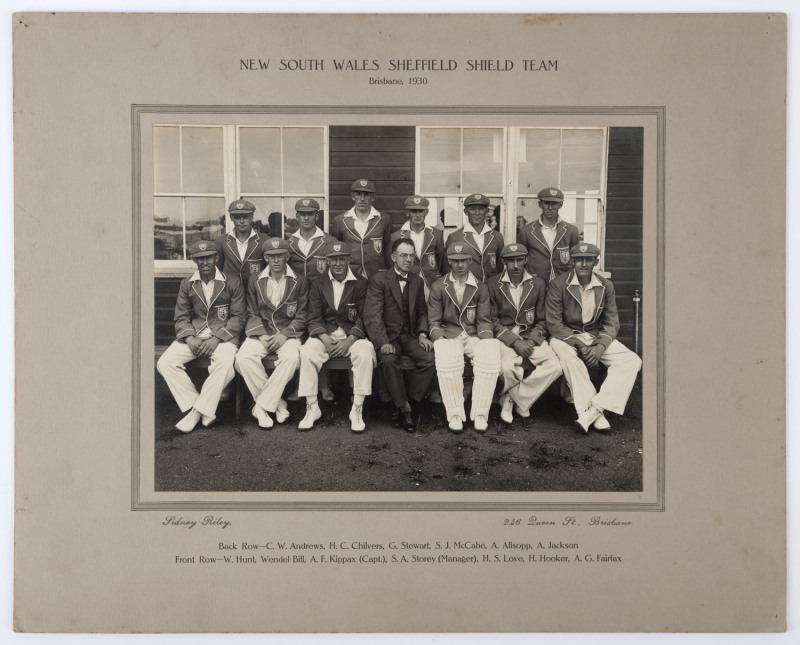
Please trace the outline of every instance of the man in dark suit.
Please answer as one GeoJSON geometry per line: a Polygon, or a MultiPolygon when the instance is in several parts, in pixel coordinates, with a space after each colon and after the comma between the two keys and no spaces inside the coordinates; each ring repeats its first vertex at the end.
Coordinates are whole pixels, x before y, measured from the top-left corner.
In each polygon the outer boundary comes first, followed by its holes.
{"type": "Polygon", "coordinates": [[[261,428],[268,429],[274,425],[268,413],[274,413],[278,423],[283,423],[289,416],[286,402],[282,397],[283,391],[299,366],[299,353],[302,340],[306,332],[308,293],[306,281],[288,266],[289,242],[279,238],[272,238],[263,243],[262,252],[268,263],[266,269],[249,281],[247,292],[247,320],[245,328],[246,339],[236,357],[236,368],[242,375],[255,401],[253,414],[261,428]],[[268,377],[262,363],[264,357],[273,353],[278,355],[272,374],[268,377]]]}
{"type": "Polygon", "coordinates": [[[392,400],[398,410],[403,427],[409,432],[414,432],[416,427],[409,399],[420,403],[427,393],[435,372],[435,363],[432,343],[428,337],[428,325],[423,283],[419,275],[411,272],[414,265],[415,255],[415,245],[410,239],[398,238],[393,242],[391,252],[392,268],[377,273],[371,277],[367,292],[365,308],[365,320],[368,334],[375,347],[392,400]],[[398,361],[401,356],[408,356],[414,360],[416,365],[407,389],[398,361]]]}
{"type": "Polygon", "coordinates": [[[580,427],[587,433],[592,425],[597,430],[607,430],[611,427],[603,412],[623,413],[642,363],[640,357],[615,339],[620,328],[613,283],[593,271],[601,254],[599,248],[592,244],[578,243],[570,251],[573,269],[550,282],[546,297],[546,323],[551,336],[550,345],[561,363],[565,378],[571,389],[580,427]],[[586,367],[593,367],[601,362],[608,367],[608,372],[599,392],[595,390],[586,367]]]}
{"type": "Polygon", "coordinates": [[[200,420],[206,427],[214,421],[217,407],[223,389],[234,377],[234,361],[245,316],[244,295],[240,281],[234,276],[226,277],[216,266],[218,256],[216,245],[210,241],[201,240],[192,245],[189,251],[199,270],[181,282],[175,309],[176,339],[158,361],[157,368],[164,378],[182,412],[188,412],[184,418],[175,425],[183,433],[191,432],[200,420]],[[208,375],[199,394],[184,369],[185,364],[198,357],[209,357],[211,361],[208,375]]]}
{"type": "Polygon", "coordinates": [[[307,399],[306,415],[297,427],[302,430],[309,430],[322,415],[317,400],[319,370],[331,357],[350,357],[353,376],[353,405],[350,412],[351,430],[360,433],[366,428],[363,419],[363,406],[366,396],[371,394],[372,375],[376,360],[374,349],[367,339],[363,319],[363,310],[367,287],[367,280],[355,275],[349,266],[350,251],[346,243],[335,241],[329,244],[326,254],[328,261],[328,271],[312,281],[309,297],[308,331],[310,337],[303,346],[300,353],[300,377],[298,395],[307,399]]]}

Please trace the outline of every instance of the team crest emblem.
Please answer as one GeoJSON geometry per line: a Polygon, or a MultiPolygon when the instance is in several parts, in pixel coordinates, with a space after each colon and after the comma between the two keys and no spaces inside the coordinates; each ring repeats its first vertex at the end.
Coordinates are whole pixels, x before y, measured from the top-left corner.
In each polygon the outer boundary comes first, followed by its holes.
{"type": "Polygon", "coordinates": [[[496,256],[494,255],[490,255],[489,258],[490,264],[492,269],[495,269],[496,267],[496,256]]]}
{"type": "Polygon", "coordinates": [[[561,262],[565,264],[569,262],[570,261],[570,257],[569,250],[567,249],[562,249],[564,250],[560,250],[560,258],[561,262]]]}
{"type": "Polygon", "coordinates": [[[359,180],[361,181],[359,182],[362,187],[366,187],[367,185],[367,181],[363,180],[359,180]]]}
{"type": "Polygon", "coordinates": [[[250,270],[250,274],[253,275],[259,273],[260,265],[260,263],[256,262],[250,262],[249,264],[250,270]]]}
{"type": "Polygon", "coordinates": [[[461,253],[463,248],[463,246],[461,245],[455,245],[454,248],[457,253],[461,253]]]}
{"type": "Polygon", "coordinates": [[[203,251],[205,251],[206,250],[208,246],[207,244],[203,242],[198,245],[200,250],[203,251]]]}
{"type": "Polygon", "coordinates": [[[420,204],[421,200],[420,198],[416,197],[412,199],[415,204],[420,204]]]}
{"type": "Polygon", "coordinates": [[[272,249],[273,248],[278,248],[280,244],[281,243],[277,240],[275,240],[271,242],[272,249]]]}
{"type": "Polygon", "coordinates": [[[373,246],[376,253],[381,253],[382,251],[382,242],[383,240],[379,238],[375,238],[371,241],[373,241],[373,246]]]}
{"type": "Polygon", "coordinates": [[[327,259],[325,258],[317,258],[316,261],[316,266],[318,273],[324,273],[327,269],[327,259]]]}
{"type": "Polygon", "coordinates": [[[227,321],[229,310],[227,303],[226,305],[217,306],[217,316],[220,321],[227,321]]]}
{"type": "Polygon", "coordinates": [[[579,247],[580,251],[584,253],[587,251],[588,247],[587,245],[580,245],[579,247]]]}
{"type": "Polygon", "coordinates": [[[434,255],[429,253],[428,258],[429,265],[432,269],[436,267],[436,260],[434,255]]]}
{"type": "Polygon", "coordinates": [[[286,312],[287,310],[287,316],[292,317],[294,317],[296,313],[297,309],[297,304],[295,303],[287,303],[286,312]]]}
{"type": "Polygon", "coordinates": [[[550,189],[549,192],[551,196],[557,196],[557,190],[553,189],[550,189]]]}
{"type": "Polygon", "coordinates": [[[336,253],[337,252],[341,251],[342,248],[340,244],[335,244],[333,245],[333,249],[336,253]]]}
{"type": "Polygon", "coordinates": [[[466,318],[467,322],[472,323],[474,323],[476,319],[476,309],[475,307],[471,307],[466,310],[466,318]]]}
{"type": "Polygon", "coordinates": [[[307,199],[303,199],[302,202],[304,206],[309,206],[310,202],[311,201],[307,199]]]}
{"type": "Polygon", "coordinates": [[[357,310],[355,306],[348,306],[347,313],[348,319],[350,322],[354,322],[357,318],[357,310]]]}
{"type": "Polygon", "coordinates": [[[243,209],[244,205],[242,202],[238,202],[236,206],[237,209],[239,210],[243,209]]]}
{"type": "Polygon", "coordinates": [[[525,319],[528,324],[532,324],[534,321],[534,309],[530,309],[525,312],[525,319]]]}
{"type": "Polygon", "coordinates": [[[517,246],[518,245],[514,244],[510,246],[510,250],[513,252],[516,252],[517,250],[517,246]]]}

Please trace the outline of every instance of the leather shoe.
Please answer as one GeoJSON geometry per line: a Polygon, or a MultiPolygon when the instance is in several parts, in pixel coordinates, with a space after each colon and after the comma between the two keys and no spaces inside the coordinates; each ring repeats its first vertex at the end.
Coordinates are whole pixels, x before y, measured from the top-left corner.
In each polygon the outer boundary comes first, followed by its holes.
{"type": "Polygon", "coordinates": [[[400,410],[401,423],[406,432],[414,433],[416,429],[416,423],[413,416],[412,411],[400,410]]]}

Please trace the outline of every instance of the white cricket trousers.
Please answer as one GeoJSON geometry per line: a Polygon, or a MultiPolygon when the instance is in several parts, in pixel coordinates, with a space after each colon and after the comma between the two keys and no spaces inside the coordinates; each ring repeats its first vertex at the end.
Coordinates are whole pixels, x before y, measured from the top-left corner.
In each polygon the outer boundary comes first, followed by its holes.
{"type": "Polygon", "coordinates": [[[230,342],[220,342],[210,359],[208,374],[199,393],[186,372],[185,365],[197,357],[185,343],[174,341],[158,360],[157,369],[164,378],[175,400],[183,413],[194,408],[207,417],[215,417],[218,404],[223,388],[234,378],[234,358],[237,352],[237,346],[230,342]]]}
{"type": "Polygon", "coordinates": [[[300,364],[299,354],[301,343],[296,339],[289,339],[278,349],[274,369],[268,377],[261,361],[267,356],[267,352],[259,338],[248,337],[243,343],[236,357],[236,368],[242,376],[255,402],[265,410],[275,412],[287,384],[292,379],[300,364]]]}
{"type": "Polygon", "coordinates": [[[527,412],[533,404],[562,373],[561,365],[556,354],[545,340],[541,345],[535,347],[533,354],[529,359],[535,369],[528,376],[523,378],[524,372],[522,364],[523,358],[511,347],[501,344],[501,372],[504,382],[503,393],[509,395],[514,403],[522,410],[527,412]]]}
{"type": "Polygon", "coordinates": [[[458,338],[452,339],[440,338],[434,342],[434,352],[440,391],[445,408],[448,421],[455,416],[459,417],[462,421],[466,421],[463,389],[464,355],[473,360],[473,376],[472,403],[470,419],[474,420],[478,416],[488,417],[489,410],[501,367],[501,342],[496,339],[482,339],[462,333],[458,338]]]}
{"type": "Polygon", "coordinates": [[[623,413],[642,363],[638,355],[627,348],[617,340],[613,340],[599,360],[608,368],[607,376],[598,393],[591,381],[586,366],[574,347],[558,339],[551,338],[550,343],[561,364],[565,378],[571,389],[573,395],[575,408],[578,414],[584,412],[592,403],[604,410],[619,414],[623,413]]]}
{"type": "MultiPolygon", "coordinates": [[[[318,377],[320,369],[330,358],[322,341],[317,338],[309,338],[303,345],[300,351],[300,374],[298,392],[299,397],[317,396],[318,390],[318,377]]],[[[353,378],[353,394],[367,396],[371,394],[373,370],[377,362],[375,351],[371,342],[365,339],[358,339],[351,346],[346,356],[351,360],[353,378]]]]}

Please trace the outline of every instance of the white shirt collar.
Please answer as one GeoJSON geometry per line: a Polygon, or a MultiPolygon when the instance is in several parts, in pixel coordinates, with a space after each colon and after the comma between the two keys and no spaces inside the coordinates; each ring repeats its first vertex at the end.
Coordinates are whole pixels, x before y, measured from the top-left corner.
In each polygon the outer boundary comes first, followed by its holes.
{"type": "MultiPolygon", "coordinates": [[[[370,212],[367,217],[367,220],[380,216],[380,213],[373,207],[371,207],[370,212]]],[[[355,207],[352,207],[343,217],[350,217],[354,219],[358,219],[355,213],[355,207]]]]}
{"type": "MultiPolygon", "coordinates": [[[[499,281],[504,282],[510,283],[513,287],[514,286],[509,277],[507,269],[505,269],[499,281]]],[[[524,270],[522,278],[520,285],[526,281],[532,279],[532,276],[525,270],[524,270]]]]}
{"type": "MultiPolygon", "coordinates": [[[[353,273],[350,267],[348,267],[348,272],[345,278],[340,284],[350,281],[357,281],[357,277],[353,273]]],[[[329,268],[328,272],[328,276],[332,284],[339,282],[333,275],[329,268]]]]}
{"type": "MultiPolygon", "coordinates": [[[[593,271],[592,277],[586,289],[596,287],[601,287],[603,286],[596,274],[593,271]]],[[[573,271],[573,276],[568,285],[576,285],[582,288],[578,279],[577,274],[573,271]]]]}
{"type": "MultiPolygon", "coordinates": [[[[289,276],[295,279],[297,278],[295,273],[289,264],[287,264],[285,272],[284,277],[289,276]]],[[[259,279],[263,277],[270,278],[271,274],[269,265],[268,263],[266,267],[259,275],[259,279]]]]}
{"type": "MultiPolygon", "coordinates": [[[[311,237],[308,241],[313,240],[318,237],[324,237],[325,233],[318,226],[311,237]]],[[[307,241],[300,233],[299,230],[292,234],[292,237],[296,237],[302,241],[307,241]]]]}
{"type": "Polygon", "coordinates": [[[485,223],[481,232],[476,231],[468,220],[464,225],[464,231],[465,233],[469,232],[478,235],[483,235],[493,230],[485,223]]]}
{"type": "Polygon", "coordinates": [[[415,234],[421,234],[425,232],[428,228],[427,226],[423,226],[423,230],[419,233],[414,232],[411,228],[410,223],[408,220],[402,225],[401,230],[405,230],[415,234]]]}
{"type": "MultiPolygon", "coordinates": [[[[467,278],[463,285],[469,284],[477,288],[478,287],[477,280],[470,270],[467,275],[467,278]]],[[[451,282],[455,284],[458,282],[452,274],[452,271],[448,275],[451,282]]]]}
{"type": "Polygon", "coordinates": [[[546,225],[543,220],[543,218],[540,214],[539,221],[540,225],[544,228],[550,229],[554,229],[555,228],[563,221],[561,217],[559,216],[558,216],[555,224],[551,227],[546,225]]]}
{"type": "MultiPolygon", "coordinates": [[[[215,275],[213,280],[218,280],[224,282],[226,281],[224,274],[222,274],[218,267],[215,267],[215,275]]],[[[198,270],[190,277],[189,281],[191,282],[195,281],[202,280],[198,270]]]]}
{"type": "MultiPolygon", "coordinates": [[[[256,236],[256,232],[254,228],[252,226],[251,228],[251,232],[247,239],[246,238],[245,242],[250,242],[249,241],[252,237],[256,236]]],[[[238,243],[243,244],[244,242],[239,242],[238,238],[236,237],[235,232],[228,233],[228,236],[238,243]]]]}

